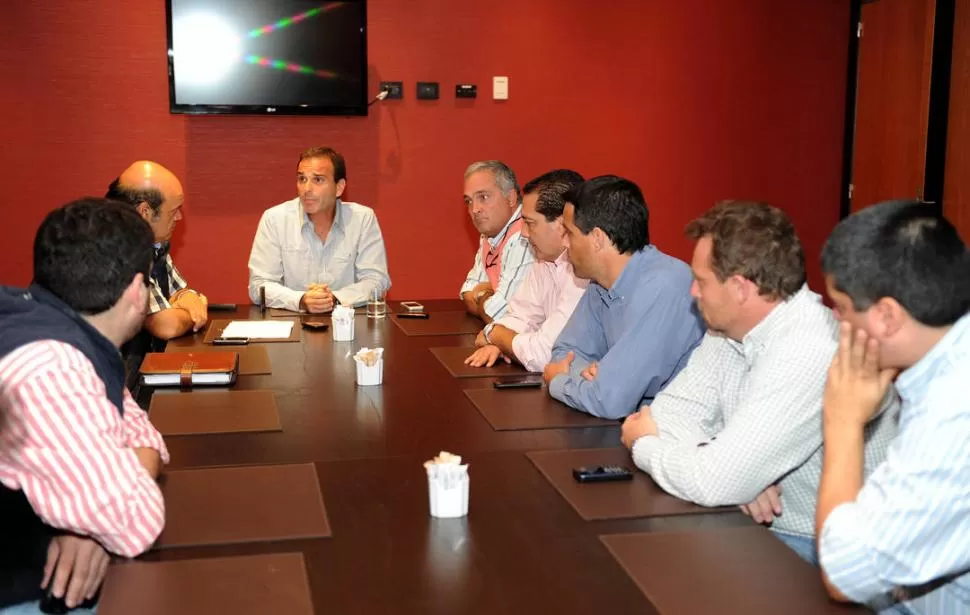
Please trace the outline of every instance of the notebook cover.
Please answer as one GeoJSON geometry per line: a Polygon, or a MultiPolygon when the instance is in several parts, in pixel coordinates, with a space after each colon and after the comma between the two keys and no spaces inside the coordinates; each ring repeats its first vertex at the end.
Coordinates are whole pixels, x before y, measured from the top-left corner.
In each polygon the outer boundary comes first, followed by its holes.
{"type": "Polygon", "coordinates": [[[142,375],[180,374],[184,367],[188,366],[193,373],[232,373],[238,370],[239,353],[233,352],[208,352],[150,353],[146,354],[140,369],[142,375]]]}

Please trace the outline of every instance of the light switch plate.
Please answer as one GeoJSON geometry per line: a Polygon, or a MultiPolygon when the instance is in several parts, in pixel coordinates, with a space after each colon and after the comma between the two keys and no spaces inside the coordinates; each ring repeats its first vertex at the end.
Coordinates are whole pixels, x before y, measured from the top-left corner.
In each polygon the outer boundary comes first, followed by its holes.
{"type": "Polygon", "coordinates": [[[509,78],[506,76],[495,76],[493,79],[493,100],[507,100],[509,97],[509,78]]]}

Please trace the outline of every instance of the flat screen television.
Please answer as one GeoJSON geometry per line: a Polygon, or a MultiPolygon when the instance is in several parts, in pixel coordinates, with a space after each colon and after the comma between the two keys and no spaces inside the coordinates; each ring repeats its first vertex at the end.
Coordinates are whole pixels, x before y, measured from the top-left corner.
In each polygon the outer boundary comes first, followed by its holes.
{"type": "Polygon", "coordinates": [[[168,69],[170,112],[193,114],[276,114],[367,115],[366,0],[327,2],[319,0],[167,0],[168,69]]]}

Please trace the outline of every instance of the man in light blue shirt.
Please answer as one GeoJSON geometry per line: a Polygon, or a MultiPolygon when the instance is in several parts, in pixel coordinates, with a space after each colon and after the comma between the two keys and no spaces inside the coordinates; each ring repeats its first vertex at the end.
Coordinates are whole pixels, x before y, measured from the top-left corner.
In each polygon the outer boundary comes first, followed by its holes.
{"type": "Polygon", "coordinates": [[[602,176],[590,180],[566,193],[563,221],[567,236],[568,255],[577,276],[592,281],[552,349],[552,360],[543,371],[551,396],[574,408],[598,417],[620,419],[647,403],[683,368],[693,349],[699,344],[705,330],[690,293],[692,274],[687,264],[663,253],[649,243],[648,210],[639,187],[631,181],[613,176],[602,176]]]}
{"type": "Polygon", "coordinates": [[[923,203],[896,201],[869,207],[840,222],[829,238],[821,257],[828,292],[842,321],[840,348],[830,367],[824,398],[824,456],[816,519],[820,565],[828,592],[835,599],[869,604],[880,611],[940,615],[970,613],[970,383],[970,254],[951,223],[923,203]],[[899,370],[896,387],[902,399],[899,433],[888,449],[887,458],[864,482],[862,471],[862,425],[868,420],[899,370]]]}
{"type": "Polygon", "coordinates": [[[311,148],[301,153],[297,169],[297,187],[298,197],[269,209],[262,216],[254,240],[249,262],[249,295],[254,303],[259,303],[264,288],[266,306],[313,313],[330,312],[336,304],[355,306],[364,305],[373,289],[388,290],[390,286],[385,248],[380,228],[373,210],[363,205],[339,200],[346,186],[346,168],[344,158],[331,148],[311,148]]]}

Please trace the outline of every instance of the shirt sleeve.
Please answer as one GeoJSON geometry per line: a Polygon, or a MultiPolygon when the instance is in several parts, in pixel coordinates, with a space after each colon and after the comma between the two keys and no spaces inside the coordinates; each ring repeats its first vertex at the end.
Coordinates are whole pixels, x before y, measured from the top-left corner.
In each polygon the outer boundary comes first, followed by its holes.
{"type": "Polygon", "coordinates": [[[374,289],[378,288],[388,291],[391,285],[388,270],[386,251],[381,231],[376,216],[372,214],[367,216],[363,223],[359,239],[354,267],[355,275],[355,283],[333,291],[334,296],[344,305],[351,306],[358,306],[366,304],[370,293],[374,289]]]}
{"type": "Polygon", "coordinates": [[[486,239],[480,238],[478,247],[475,254],[473,265],[466,276],[466,279],[460,288],[459,297],[466,292],[469,291],[477,285],[488,280],[484,267],[481,255],[482,243],[486,239]]]}
{"type": "Polygon", "coordinates": [[[516,232],[505,244],[502,257],[502,268],[498,284],[494,294],[483,302],[483,310],[490,317],[494,319],[501,317],[507,311],[509,298],[513,295],[530,269],[534,261],[534,256],[528,241],[516,232]]]}
{"type": "MultiPolygon", "coordinates": [[[[598,360],[598,376],[591,382],[580,376],[560,374],[550,382],[549,391],[553,397],[572,407],[602,418],[620,419],[636,411],[642,398],[654,394],[670,379],[685,353],[699,338],[699,327],[685,319],[694,317],[677,293],[664,292],[662,288],[654,292],[633,297],[631,301],[637,302],[636,317],[628,315],[616,342],[598,360]]],[[[591,361],[597,360],[596,355],[591,356],[583,346],[605,345],[601,324],[584,319],[588,312],[578,309],[557,342],[552,359],[574,349],[576,356],[591,361]]],[[[593,293],[587,292],[579,306],[589,305],[593,293]]]]}
{"type": "Polygon", "coordinates": [[[153,277],[149,277],[149,295],[147,315],[153,315],[172,307],[168,298],[162,292],[157,282],[153,277]]]}
{"type": "Polygon", "coordinates": [[[562,360],[569,352],[573,352],[575,357],[573,364],[579,359],[588,364],[593,361],[595,357],[602,357],[609,349],[599,315],[593,307],[595,301],[601,300],[594,291],[590,291],[581,296],[576,308],[553,345],[552,354],[549,362],[556,362],[562,360]]]}
{"type": "MultiPolygon", "coordinates": [[[[763,353],[752,368],[744,390],[744,398],[714,439],[701,448],[694,442],[647,436],[638,440],[633,449],[635,463],[646,472],[668,493],[704,506],[736,505],[750,502],[762,491],[792,470],[802,465],[822,444],[821,403],[827,372],[834,349],[833,340],[821,337],[812,339],[777,339],[775,348],[763,353]]],[[[662,403],[657,423],[670,421],[673,413],[664,411],[662,403]]]]}
{"type": "Polygon", "coordinates": [[[130,448],[148,448],[156,450],[159,454],[163,464],[167,464],[171,461],[167,448],[161,435],[149,421],[147,413],[140,408],[127,389],[124,389],[124,405],[125,445],[130,448]]]}
{"type": "Polygon", "coordinates": [[[14,375],[4,393],[7,414],[0,456],[0,476],[8,487],[22,490],[37,514],[49,525],[94,538],[108,550],[121,556],[133,557],[147,550],[161,533],[165,519],[164,502],[158,485],[138,460],[129,442],[159,445],[167,458],[159,437],[135,415],[129,424],[107,399],[105,389],[89,360],[78,350],[61,342],[43,341],[24,346],[7,357],[8,374],[14,375]]]}
{"type": "MultiPolygon", "coordinates": [[[[723,425],[719,387],[721,379],[722,355],[725,343],[723,339],[707,333],[692,354],[683,370],[658,394],[650,406],[651,415],[656,423],[660,440],[695,445],[706,442],[720,431],[723,425]]],[[[638,457],[634,454],[635,463],[638,457]]]]}
{"type": "Polygon", "coordinates": [[[855,500],[836,507],[826,519],[819,538],[820,565],[831,583],[850,599],[862,603],[871,603],[899,586],[912,595],[918,595],[950,576],[966,572],[970,567],[970,552],[966,548],[970,535],[970,463],[967,446],[970,441],[970,401],[966,389],[966,374],[956,374],[946,386],[941,386],[924,400],[925,406],[920,413],[903,412],[910,417],[890,446],[885,460],[869,477],[855,500]]]}
{"type": "Polygon", "coordinates": [[[299,304],[304,292],[288,288],[283,285],[284,271],[283,267],[282,248],[276,223],[269,214],[271,210],[264,213],[259,223],[252,247],[249,262],[249,295],[254,304],[259,304],[261,287],[265,288],[266,303],[267,307],[280,308],[299,312],[299,304]]]}
{"type": "MultiPolygon", "coordinates": [[[[545,315],[539,305],[538,322],[542,322],[537,329],[532,328],[515,336],[512,343],[514,353],[520,362],[530,371],[541,371],[550,360],[553,346],[582,298],[586,287],[579,285],[574,277],[570,276],[567,286],[563,289],[561,297],[550,314],[545,315]]],[[[514,298],[507,315],[517,309],[514,298]]],[[[517,298],[528,282],[527,280],[516,294],[517,298]]],[[[533,265],[534,272],[539,265],[533,265]]]]}

